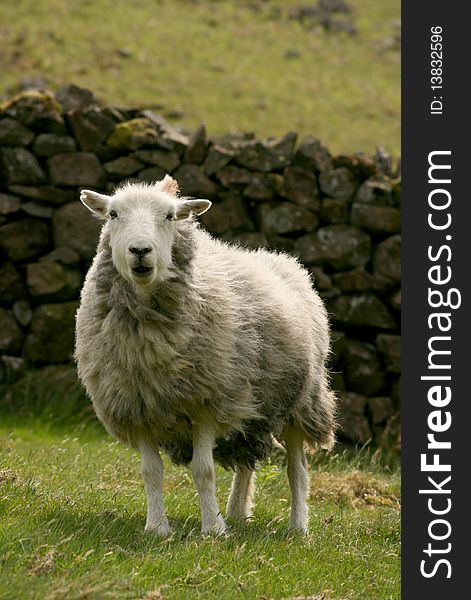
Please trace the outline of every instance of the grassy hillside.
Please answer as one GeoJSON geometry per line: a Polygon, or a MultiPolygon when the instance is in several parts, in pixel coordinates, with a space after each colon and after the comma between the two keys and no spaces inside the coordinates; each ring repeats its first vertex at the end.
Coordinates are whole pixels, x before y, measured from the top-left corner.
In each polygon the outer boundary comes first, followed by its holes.
{"type": "MultiPolygon", "coordinates": [[[[400,542],[399,473],[396,467],[382,467],[364,451],[350,457],[346,454],[320,455],[311,461],[311,535],[288,534],[289,494],[283,455],[259,469],[254,517],[247,524],[233,525],[227,538],[201,537],[197,497],[189,469],[166,465],[165,494],[170,521],[175,532],[172,538],[164,541],[144,533],[145,501],[137,453],[118,444],[100,427],[82,393],[68,375],[59,374],[58,378],[34,375],[27,385],[17,384],[6,395],[0,390],[0,555],[0,599],[10,600],[186,599],[233,599],[240,598],[274,600],[307,596],[327,600],[395,600],[399,598],[400,542]]],[[[222,508],[227,500],[231,474],[217,468],[218,498],[222,508]]]]}
{"type": "Polygon", "coordinates": [[[23,78],[42,76],[53,88],[71,82],[93,89],[103,100],[119,104],[155,106],[165,114],[190,127],[204,121],[212,134],[236,130],[249,130],[263,136],[282,134],[289,130],[316,135],[335,152],[372,151],[379,144],[399,155],[400,86],[399,50],[388,48],[387,40],[395,35],[394,21],[400,17],[400,0],[349,0],[354,12],[350,17],[359,31],[355,36],[308,27],[288,18],[288,9],[307,3],[293,0],[131,0],[124,2],[109,0],[3,0],[0,4],[0,64],[3,92],[23,78]]]}

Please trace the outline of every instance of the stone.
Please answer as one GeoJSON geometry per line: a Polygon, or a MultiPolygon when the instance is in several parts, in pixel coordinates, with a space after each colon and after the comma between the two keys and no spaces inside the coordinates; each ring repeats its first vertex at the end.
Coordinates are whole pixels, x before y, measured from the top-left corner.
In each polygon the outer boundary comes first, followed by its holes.
{"type": "Polygon", "coordinates": [[[244,188],[243,193],[245,197],[258,201],[269,200],[273,199],[274,195],[279,191],[281,182],[281,175],[270,173],[260,173],[254,172],[252,174],[250,183],[244,188]]]}
{"type": "Polygon", "coordinates": [[[167,173],[173,172],[180,164],[180,160],[179,156],[176,152],[172,152],[156,149],[141,149],[143,150],[138,150],[132,154],[132,158],[139,160],[143,163],[159,167],[167,173]]]}
{"type": "Polygon", "coordinates": [[[56,247],[53,251],[46,255],[39,258],[39,261],[48,261],[57,262],[61,263],[65,265],[77,265],[80,263],[81,257],[76,251],[69,247],[56,247]]]}
{"type": "Polygon", "coordinates": [[[328,309],[335,324],[343,326],[368,327],[389,330],[397,329],[397,325],[384,303],[378,298],[371,294],[353,294],[339,296],[328,301],[328,309]]]}
{"type": "Polygon", "coordinates": [[[362,181],[376,174],[377,170],[377,166],[375,161],[364,153],[356,153],[352,155],[341,155],[337,156],[333,159],[334,167],[345,167],[354,174],[355,178],[362,181]]]}
{"type": "Polygon", "coordinates": [[[365,292],[385,293],[384,292],[391,288],[391,281],[384,278],[380,278],[367,271],[364,267],[357,267],[349,271],[333,274],[332,278],[334,283],[341,291],[346,293],[365,292]]]}
{"type": "Polygon", "coordinates": [[[338,224],[320,228],[316,233],[298,238],[295,243],[294,250],[295,254],[307,265],[321,265],[325,264],[336,270],[346,270],[366,265],[370,259],[371,253],[371,240],[367,234],[355,226],[338,224]]]}
{"type": "Polygon", "coordinates": [[[155,127],[159,134],[158,141],[158,146],[164,149],[175,152],[180,156],[184,153],[189,144],[189,138],[182,131],[166,122],[162,116],[150,110],[146,110],[142,112],[143,117],[146,119],[155,127]]]}
{"type": "Polygon", "coordinates": [[[52,207],[34,201],[30,201],[22,204],[21,210],[28,215],[47,219],[53,218],[52,217],[54,210],[52,207]]]}
{"type": "Polygon", "coordinates": [[[48,226],[41,220],[33,218],[27,218],[20,221],[10,223],[0,226],[0,248],[3,249],[13,262],[18,262],[32,259],[48,251],[51,243],[50,235],[48,226]]]}
{"type": "Polygon", "coordinates": [[[13,354],[18,354],[21,348],[23,337],[21,330],[12,314],[7,310],[0,308],[0,353],[13,354]]]}
{"type": "Polygon", "coordinates": [[[373,395],[384,389],[386,382],[380,359],[374,346],[371,344],[351,339],[346,339],[342,360],[344,374],[347,384],[347,388],[351,391],[369,396],[373,395]]]}
{"type": "Polygon", "coordinates": [[[259,232],[246,232],[238,233],[228,232],[221,238],[226,241],[235,243],[240,246],[245,247],[251,249],[257,249],[261,247],[268,247],[268,241],[265,235],[259,232]]]}
{"type": "Polygon", "coordinates": [[[0,381],[6,382],[10,384],[18,379],[24,375],[25,369],[25,364],[23,359],[19,357],[4,355],[0,357],[0,381]]]}
{"type": "Polygon", "coordinates": [[[374,425],[378,425],[384,422],[395,413],[392,401],[389,397],[372,397],[368,399],[368,406],[371,416],[371,420],[374,425]]]}
{"type": "Polygon", "coordinates": [[[183,164],[175,171],[174,176],[178,183],[181,191],[183,195],[211,199],[216,195],[217,189],[216,184],[207,177],[200,166],[192,164],[183,164]]]}
{"type": "Polygon", "coordinates": [[[351,207],[350,220],[351,223],[374,233],[383,234],[390,234],[399,233],[401,229],[401,213],[399,209],[393,207],[364,204],[354,202],[351,207]]]}
{"type": "Polygon", "coordinates": [[[327,300],[335,297],[341,294],[340,290],[334,286],[333,285],[330,289],[326,290],[319,290],[319,294],[322,299],[326,301],[327,300]]]}
{"type": "Polygon", "coordinates": [[[254,227],[244,203],[240,198],[235,197],[233,198],[224,200],[213,204],[209,211],[202,214],[199,219],[204,226],[212,233],[217,234],[222,234],[230,230],[244,229],[245,231],[254,229],[254,227]]]}
{"type": "Polygon", "coordinates": [[[17,321],[21,326],[26,327],[29,325],[32,319],[32,310],[28,300],[23,298],[16,301],[12,308],[12,312],[17,321]]]}
{"type": "Polygon", "coordinates": [[[212,176],[216,174],[229,164],[234,156],[234,152],[216,144],[210,145],[210,147],[203,166],[204,171],[208,176],[212,176]]]}
{"type": "Polygon", "coordinates": [[[165,170],[164,170],[159,167],[155,166],[153,167],[149,167],[143,170],[137,175],[136,179],[143,182],[152,183],[162,180],[166,174],[165,170]]]}
{"type": "Polygon", "coordinates": [[[201,124],[192,134],[189,139],[189,143],[184,154],[184,162],[189,163],[194,163],[200,165],[202,164],[205,158],[207,146],[208,144],[205,125],[201,124]]]}
{"type": "Polygon", "coordinates": [[[57,154],[71,152],[75,152],[77,148],[76,142],[72,137],[50,133],[42,133],[37,136],[33,145],[33,151],[36,156],[49,157],[57,154]]]}
{"type": "Polygon", "coordinates": [[[376,276],[388,279],[395,283],[400,283],[401,279],[401,235],[394,235],[384,240],[376,246],[373,258],[373,271],[376,276]]]}
{"type": "Polygon", "coordinates": [[[42,304],[34,310],[31,326],[23,346],[23,355],[26,360],[35,364],[52,364],[65,362],[71,360],[73,356],[74,342],[75,314],[79,304],[77,301],[51,304],[42,304]]]}
{"type": "Polygon", "coordinates": [[[106,181],[106,174],[95,154],[86,152],[78,152],[74,153],[65,153],[55,155],[48,159],[48,166],[50,178],[53,184],[57,185],[72,186],[84,186],[100,188],[104,186],[106,181]]]}
{"type": "Polygon", "coordinates": [[[9,306],[19,299],[24,297],[26,294],[26,288],[23,280],[20,274],[12,262],[6,261],[0,263],[0,304],[2,305],[9,306]]]}
{"type": "Polygon", "coordinates": [[[33,186],[13,185],[9,187],[9,191],[27,198],[47,202],[56,205],[71,201],[77,198],[77,194],[75,190],[59,188],[50,185],[40,186],[33,186]]]}
{"type": "Polygon", "coordinates": [[[227,188],[235,186],[245,185],[249,185],[252,181],[253,175],[249,170],[240,168],[233,165],[229,165],[217,173],[216,176],[223,186],[227,188]]]}
{"type": "Polygon", "coordinates": [[[257,171],[268,172],[281,169],[287,166],[291,163],[297,136],[295,133],[288,133],[283,138],[270,140],[263,142],[259,140],[250,141],[242,145],[236,154],[235,160],[240,166],[257,171]]]}
{"type": "Polygon", "coordinates": [[[362,444],[367,443],[372,437],[372,432],[367,419],[365,416],[353,415],[352,416],[342,415],[340,419],[340,431],[343,436],[352,442],[362,444]]]}
{"type": "Polygon", "coordinates": [[[345,346],[347,338],[345,332],[340,331],[336,330],[331,330],[331,348],[332,352],[329,363],[330,367],[333,368],[337,367],[341,360],[345,346]]]}
{"type": "Polygon", "coordinates": [[[263,204],[260,208],[259,216],[260,218],[262,231],[266,234],[283,234],[304,231],[312,232],[319,226],[319,220],[316,214],[315,214],[305,207],[296,205],[288,202],[280,202],[272,206],[263,204]]]}
{"type": "Polygon", "coordinates": [[[401,289],[399,289],[392,294],[389,299],[389,303],[393,310],[397,311],[401,311],[401,289]]]}
{"type": "Polygon", "coordinates": [[[34,155],[23,147],[4,147],[0,149],[0,174],[5,185],[19,184],[28,185],[33,185],[44,182],[46,179],[45,174],[34,155]]]}
{"type": "MultiPolygon", "coordinates": [[[[109,106],[102,107],[102,113],[107,116],[111,117],[115,122],[123,122],[131,118],[127,114],[126,109],[122,109],[117,107],[107,105],[109,106]]],[[[136,109],[133,110],[136,112],[136,109]]]]}
{"type": "Polygon", "coordinates": [[[312,276],[315,288],[321,290],[328,290],[332,288],[332,281],[330,276],[324,272],[323,268],[317,267],[311,267],[308,269],[312,276]]]}
{"type": "Polygon", "coordinates": [[[392,191],[392,187],[390,181],[384,178],[376,177],[374,178],[368,179],[361,184],[358,189],[355,196],[355,201],[359,203],[372,205],[385,206],[394,206],[394,199],[392,191]]]}
{"type": "Polygon", "coordinates": [[[392,194],[395,207],[396,205],[399,209],[401,207],[402,185],[401,181],[402,180],[398,179],[392,182],[392,194]]]}
{"type": "Polygon", "coordinates": [[[283,173],[283,183],[280,192],[282,196],[295,203],[313,210],[318,211],[320,207],[320,202],[319,191],[317,183],[317,179],[314,173],[296,166],[286,168],[283,173]]]}
{"type": "Polygon", "coordinates": [[[212,143],[219,146],[231,151],[236,152],[249,141],[253,141],[256,139],[254,132],[235,132],[212,137],[212,143]]]}
{"type": "Polygon", "coordinates": [[[337,372],[333,372],[331,375],[331,387],[334,391],[338,392],[339,391],[346,391],[346,387],[345,380],[342,373],[337,372]]]}
{"type": "Polygon", "coordinates": [[[18,212],[21,206],[21,198],[11,195],[0,192],[0,215],[9,215],[18,212]]]}
{"type": "Polygon", "coordinates": [[[82,110],[95,103],[96,101],[94,95],[89,89],[81,88],[73,84],[72,84],[61,87],[57,92],[55,96],[57,101],[59,102],[62,107],[63,112],[67,113],[82,110]]]}
{"type": "Polygon", "coordinates": [[[328,171],[322,172],[319,176],[319,185],[323,193],[328,196],[340,200],[348,200],[353,197],[358,184],[353,175],[346,167],[339,167],[328,171]]]}
{"type": "Polygon", "coordinates": [[[306,136],[299,145],[293,160],[293,164],[301,167],[309,171],[321,172],[330,171],[333,167],[332,158],[329,152],[319,141],[319,140],[311,136],[306,136]]]}
{"type": "Polygon", "coordinates": [[[347,392],[339,394],[339,398],[341,402],[342,411],[350,416],[353,415],[363,416],[365,415],[368,399],[365,395],[353,392],[347,392]]]}
{"type": "Polygon", "coordinates": [[[401,373],[401,335],[392,335],[383,333],[377,335],[375,342],[376,346],[383,358],[386,370],[391,373],[401,373]]]}
{"type": "Polygon", "coordinates": [[[393,160],[390,154],[381,146],[376,148],[374,159],[376,164],[379,171],[383,173],[389,177],[395,177],[395,170],[393,164],[393,160]]]}
{"type": "Polygon", "coordinates": [[[117,158],[122,155],[122,151],[110,147],[105,145],[99,145],[94,148],[93,152],[101,163],[109,162],[117,158]]]}
{"type": "Polygon", "coordinates": [[[401,377],[396,377],[393,381],[391,385],[390,397],[393,404],[396,409],[400,408],[401,400],[401,377]]]}
{"type": "Polygon", "coordinates": [[[113,130],[115,129],[116,121],[99,107],[91,105],[76,112],[69,113],[67,117],[72,130],[81,150],[86,152],[94,150],[98,146],[104,143],[113,130]]]}
{"type": "Polygon", "coordinates": [[[71,300],[76,298],[83,282],[82,274],[76,269],[66,266],[61,265],[60,263],[48,261],[43,261],[26,265],[26,281],[31,297],[38,301],[50,301],[71,300]]]}
{"type": "Polygon", "coordinates": [[[34,138],[34,133],[29,129],[16,120],[8,118],[0,119],[0,145],[11,146],[26,146],[30,144],[34,138]]]}
{"type": "Polygon", "coordinates": [[[292,253],[293,248],[294,244],[293,245],[293,240],[287,237],[280,236],[274,235],[268,235],[267,237],[268,241],[268,245],[269,249],[277,252],[281,252],[292,253]]]}
{"type": "Polygon", "coordinates": [[[36,131],[50,131],[56,133],[64,133],[64,122],[61,113],[61,107],[50,93],[36,90],[29,90],[21,92],[3,104],[0,109],[4,116],[10,117],[19,121],[24,125],[36,131]]]}
{"type": "Polygon", "coordinates": [[[119,181],[134,174],[140,170],[143,169],[144,165],[140,160],[129,156],[124,156],[105,163],[103,167],[109,179],[116,181],[119,181]]]}
{"type": "Polygon", "coordinates": [[[365,415],[367,400],[365,396],[351,392],[339,391],[338,393],[340,404],[340,427],[342,435],[353,442],[363,444],[367,442],[372,437],[372,433],[365,415]]]}
{"type": "Polygon", "coordinates": [[[349,216],[349,206],[345,201],[328,198],[324,198],[322,201],[319,214],[323,222],[329,224],[334,224],[347,223],[349,216]]]}
{"type": "Polygon", "coordinates": [[[79,201],[67,204],[57,209],[53,216],[53,234],[55,247],[65,247],[70,248],[76,252],[85,260],[91,260],[95,255],[102,224],[99,220],[95,219],[85,207],[79,201]]]}
{"type": "Polygon", "coordinates": [[[157,131],[152,121],[147,118],[140,117],[116,124],[106,141],[106,145],[116,149],[131,151],[143,147],[161,145],[161,137],[157,131]]]}

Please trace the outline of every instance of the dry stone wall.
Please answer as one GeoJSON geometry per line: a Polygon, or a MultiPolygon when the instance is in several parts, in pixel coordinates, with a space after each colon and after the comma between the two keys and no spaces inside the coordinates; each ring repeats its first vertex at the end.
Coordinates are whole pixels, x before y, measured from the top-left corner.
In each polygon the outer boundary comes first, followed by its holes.
{"type": "Polygon", "coordinates": [[[19,377],[26,368],[70,362],[73,348],[74,317],[84,276],[95,251],[100,225],[77,200],[82,187],[110,192],[122,180],[152,182],[169,173],[178,180],[183,194],[212,199],[214,207],[200,218],[203,225],[217,237],[252,248],[262,246],[295,254],[313,274],[314,281],[330,312],[334,333],[334,350],[331,362],[334,386],[341,399],[341,418],[344,438],[361,443],[371,437],[380,442],[397,418],[399,406],[401,281],[400,180],[388,155],[379,150],[372,158],[363,155],[333,156],[315,137],[300,139],[292,132],[279,139],[260,140],[249,134],[208,138],[204,125],[191,132],[170,125],[152,111],[100,105],[89,91],[68,85],[55,95],[46,91],[26,91],[0,104],[0,349],[2,377],[19,377]]]}

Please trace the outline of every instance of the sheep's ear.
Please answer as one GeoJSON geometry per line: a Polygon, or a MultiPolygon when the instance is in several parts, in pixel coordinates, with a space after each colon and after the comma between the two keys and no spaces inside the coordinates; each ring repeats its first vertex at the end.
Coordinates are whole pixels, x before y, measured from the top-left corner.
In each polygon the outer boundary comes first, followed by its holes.
{"type": "Polygon", "coordinates": [[[192,213],[196,215],[200,215],[205,212],[210,208],[212,204],[209,200],[203,199],[194,199],[190,200],[186,200],[179,202],[176,210],[174,220],[180,220],[189,218],[192,213]]]}
{"type": "Polygon", "coordinates": [[[178,195],[180,190],[177,181],[173,178],[167,174],[164,179],[159,182],[160,188],[163,191],[174,195],[178,195]]]}
{"type": "Polygon", "coordinates": [[[107,214],[110,197],[90,190],[82,190],[80,195],[80,199],[83,204],[93,213],[97,216],[101,218],[105,218],[107,214]]]}

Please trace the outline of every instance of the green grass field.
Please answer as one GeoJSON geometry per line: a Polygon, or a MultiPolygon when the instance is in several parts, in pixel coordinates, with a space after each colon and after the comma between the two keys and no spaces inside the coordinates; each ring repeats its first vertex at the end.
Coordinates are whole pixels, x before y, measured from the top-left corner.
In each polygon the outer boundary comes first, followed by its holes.
{"type": "Polygon", "coordinates": [[[194,126],[205,121],[210,134],[252,130],[261,136],[273,136],[291,131],[314,134],[335,153],[359,151],[372,152],[377,145],[383,145],[397,157],[400,151],[400,59],[398,49],[388,48],[387,40],[396,34],[394,22],[400,18],[400,0],[350,0],[358,35],[313,30],[287,18],[288,9],[307,3],[295,0],[131,0],[124,2],[105,0],[3,0],[0,4],[0,64],[3,92],[24,77],[43,76],[52,88],[71,82],[91,89],[107,102],[137,106],[153,106],[168,116],[179,112],[181,125],[194,126]]]}
{"type": "MultiPolygon", "coordinates": [[[[365,450],[350,456],[346,453],[317,456],[311,463],[311,531],[308,537],[288,533],[289,495],[282,455],[259,470],[255,515],[247,524],[233,525],[227,538],[201,537],[197,499],[189,469],[166,465],[165,491],[169,516],[175,531],[173,538],[163,541],[144,533],[145,501],[137,453],[118,444],[104,432],[80,394],[68,388],[59,394],[36,384],[0,404],[0,596],[1,600],[34,599],[58,600],[115,598],[120,599],[270,599],[292,598],[386,600],[400,598],[400,492],[398,467],[384,467],[365,450]]],[[[219,502],[224,506],[230,485],[230,473],[217,469],[219,502]]]]}

